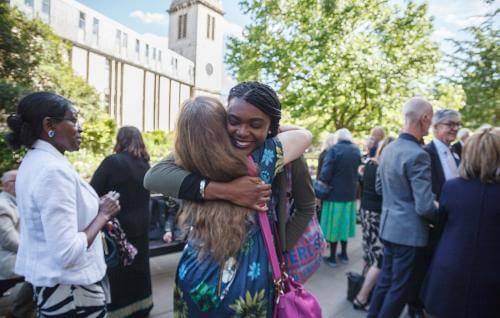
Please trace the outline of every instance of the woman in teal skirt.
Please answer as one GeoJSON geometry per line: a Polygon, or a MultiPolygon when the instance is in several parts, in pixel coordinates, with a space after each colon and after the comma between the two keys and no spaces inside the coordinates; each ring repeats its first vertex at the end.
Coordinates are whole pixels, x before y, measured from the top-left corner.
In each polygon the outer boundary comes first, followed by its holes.
{"type": "Polygon", "coordinates": [[[355,236],[356,216],[356,188],[358,177],[357,169],[361,162],[361,156],[359,148],[352,143],[352,134],[346,129],[340,129],[336,132],[337,140],[337,144],[329,149],[322,164],[319,180],[330,188],[328,195],[323,201],[321,215],[321,225],[325,238],[330,244],[330,256],[325,259],[326,263],[334,268],[337,264],[336,254],[337,246],[337,242],[341,241],[341,252],[339,255],[339,260],[344,263],[348,263],[347,248],[347,239],[355,236]]]}

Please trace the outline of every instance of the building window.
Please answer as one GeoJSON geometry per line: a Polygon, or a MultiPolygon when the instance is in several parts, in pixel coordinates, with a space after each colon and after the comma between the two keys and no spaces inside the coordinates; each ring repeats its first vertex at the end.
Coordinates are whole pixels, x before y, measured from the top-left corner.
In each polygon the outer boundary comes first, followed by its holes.
{"type": "Polygon", "coordinates": [[[153,48],[153,57],[152,55],[153,60],[156,60],[156,48],[153,48]]]}
{"type": "Polygon", "coordinates": [[[213,40],[214,40],[215,32],[215,17],[212,17],[209,13],[207,16],[207,38],[213,40]]]}
{"type": "Polygon", "coordinates": [[[50,0],[43,0],[42,3],[42,12],[47,15],[50,15],[50,0]]]}
{"type": "Polygon", "coordinates": [[[178,39],[186,38],[187,32],[187,13],[179,16],[178,23],[178,39]]]}
{"type": "Polygon", "coordinates": [[[140,40],[138,39],[136,39],[135,50],[136,53],[139,54],[140,54],[140,40]]]}
{"type": "Polygon", "coordinates": [[[34,6],[34,0],[25,0],[24,3],[26,6],[33,8],[34,6]]]}
{"type": "Polygon", "coordinates": [[[115,47],[118,48],[119,51],[121,51],[121,42],[122,34],[121,30],[116,30],[115,43],[115,47]]]}
{"type": "Polygon", "coordinates": [[[84,12],[80,12],[79,15],[79,27],[80,29],[85,30],[86,20],[86,14],[84,12]]]}
{"type": "Polygon", "coordinates": [[[173,57],[172,57],[171,61],[171,65],[173,70],[177,70],[178,63],[177,58],[173,57]]]}
{"type": "Polygon", "coordinates": [[[127,50],[128,44],[128,34],[124,32],[123,31],[122,38],[122,46],[123,46],[125,50],[127,50]]]}
{"type": "Polygon", "coordinates": [[[99,43],[99,21],[98,19],[94,17],[93,20],[92,33],[96,44],[98,45],[99,43]]]}
{"type": "Polygon", "coordinates": [[[162,51],[160,50],[158,50],[158,61],[161,62],[162,60],[162,51]]]}
{"type": "Polygon", "coordinates": [[[149,44],[146,44],[145,49],[145,57],[148,58],[149,58],[149,44]]]}

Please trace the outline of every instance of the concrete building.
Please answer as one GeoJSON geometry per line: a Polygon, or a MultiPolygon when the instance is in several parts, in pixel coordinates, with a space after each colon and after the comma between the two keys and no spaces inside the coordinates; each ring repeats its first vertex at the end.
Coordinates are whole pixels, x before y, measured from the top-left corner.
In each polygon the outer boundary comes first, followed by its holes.
{"type": "Polygon", "coordinates": [[[180,106],[184,100],[195,95],[208,95],[221,98],[224,72],[223,60],[224,40],[223,26],[225,22],[220,0],[173,0],[168,11],[170,23],[169,28],[169,38],[139,33],[74,0],[10,0],[10,5],[15,6],[31,18],[37,17],[49,25],[55,33],[72,44],[72,48],[69,57],[75,73],[83,77],[100,92],[102,104],[115,119],[119,125],[133,125],[144,131],[158,130],[171,131],[174,127],[180,106]]]}

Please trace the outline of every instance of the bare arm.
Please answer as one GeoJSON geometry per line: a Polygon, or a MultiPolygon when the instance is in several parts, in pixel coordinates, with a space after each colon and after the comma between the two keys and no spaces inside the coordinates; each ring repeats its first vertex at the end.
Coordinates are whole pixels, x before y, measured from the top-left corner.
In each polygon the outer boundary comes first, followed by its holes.
{"type": "Polygon", "coordinates": [[[283,158],[285,164],[289,163],[300,157],[311,144],[312,142],[312,136],[311,132],[305,129],[299,128],[300,129],[289,130],[278,134],[277,136],[281,143],[283,147],[283,158]]]}

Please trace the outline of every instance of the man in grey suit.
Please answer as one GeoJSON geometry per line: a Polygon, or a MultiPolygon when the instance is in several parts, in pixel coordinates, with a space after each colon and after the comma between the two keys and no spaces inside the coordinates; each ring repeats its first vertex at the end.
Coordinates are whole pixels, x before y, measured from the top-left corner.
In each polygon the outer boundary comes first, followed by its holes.
{"type": "Polygon", "coordinates": [[[404,105],[403,110],[405,125],[398,139],[387,146],[382,154],[377,174],[377,192],[383,196],[382,211],[380,223],[380,237],[384,245],[384,257],[382,271],[379,277],[371,302],[368,317],[377,317],[386,318],[399,317],[407,301],[414,284],[415,269],[421,249],[427,245],[428,237],[428,220],[433,220],[437,215],[437,208],[431,186],[430,156],[422,149],[420,142],[427,133],[433,117],[432,105],[424,99],[418,98],[413,98],[404,105]]]}

